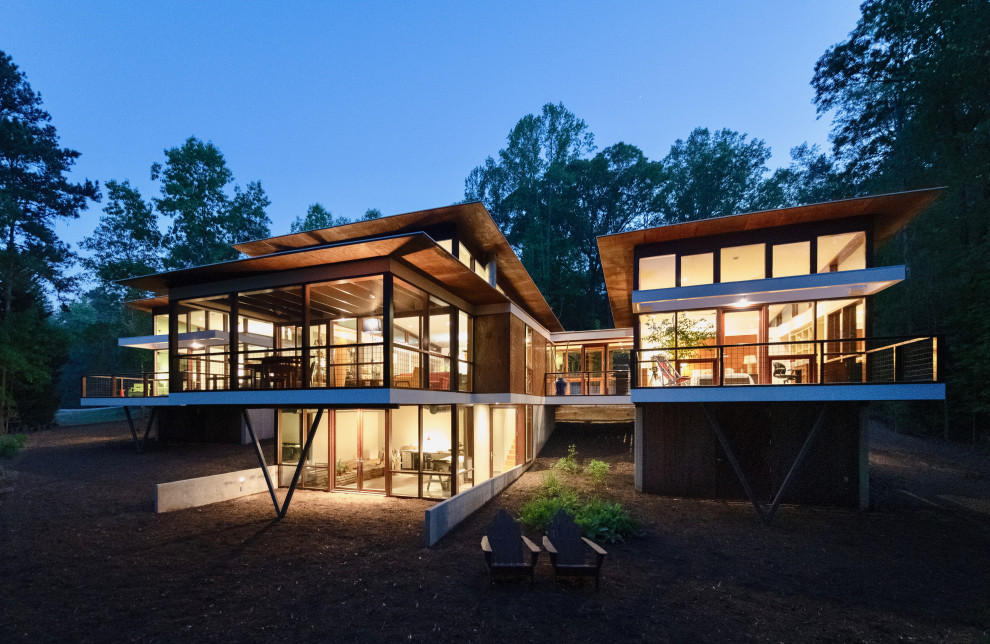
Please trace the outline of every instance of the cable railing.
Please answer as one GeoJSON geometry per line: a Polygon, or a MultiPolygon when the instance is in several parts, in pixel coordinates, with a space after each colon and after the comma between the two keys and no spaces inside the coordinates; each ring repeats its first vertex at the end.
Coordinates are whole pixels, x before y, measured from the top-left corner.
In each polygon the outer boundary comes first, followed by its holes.
{"type": "Polygon", "coordinates": [[[938,382],[937,358],[938,338],[934,336],[876,338],[847,338],[785,342],[640,349],[632,352],[634,363],[632,371],[634,387],[772,385],[923,383],[938,382]]]}
{"type": "Polygon", "coordinates": [[[89,375],[81,377],[81,394],[83,398],[123,398],[168,396],[168,372],[146,372],[144,373],[109,375],[89,375]]]}
{"type": "Polygon", "coordinates": [[[545,396],[580,396],[615,395],[628,395],[630,382],[630,370],[613,370],[609,371],[559,372],[546,374],[545,391],[545,396]]]}

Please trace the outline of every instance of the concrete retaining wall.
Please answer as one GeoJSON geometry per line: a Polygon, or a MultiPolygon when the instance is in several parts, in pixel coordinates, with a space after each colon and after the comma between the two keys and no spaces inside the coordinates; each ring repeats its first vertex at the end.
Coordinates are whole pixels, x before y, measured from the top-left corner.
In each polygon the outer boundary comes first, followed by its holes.
{"type": "MultiPolygon", "coordinates": [[[[251,469],[192,479],[156,484],[156,512],[161,513],[201,506],[268,491],[261,467],[251,469]]],[[[278,466],[268,466],[273,482],[277,485],[278,466]]]]}
{"type": "Polygon", "coordinates": [[[459,523],[468,517],[522,475],[526,471],[526,466],[517,466],[504,473],[480,483],[473,487],[429,508],[425,512],[425,529],[424,534],[427,547],[432,546],[459,523]]]}

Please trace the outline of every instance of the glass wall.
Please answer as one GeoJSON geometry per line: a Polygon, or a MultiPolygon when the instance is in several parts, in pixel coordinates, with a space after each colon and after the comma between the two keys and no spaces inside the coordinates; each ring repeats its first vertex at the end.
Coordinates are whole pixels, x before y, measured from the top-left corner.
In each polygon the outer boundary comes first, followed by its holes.
{"type": "MultiPolygon", "coordinates": [[[[317,415],[317,410],[285,409],[278,411],[279,439],[279,479],[282,486],[290,485],[312,427],[317,415]]],[[[299,487],[327,490],[329,485],[329,415],[324,412],[317,427],[298,482],[299,487]]]]}
{"type": "Polygon", "coordinates": [[[425,405],[421,407],[423,441],[422,460],[422,496],[426,498],[448,498],[451,493],[452,461],[452,411],[450,405],[425,405]]]}
{"type": "Polygon", "coordinates": [[[429,389],[449,391],[451,387],[450,379],[451,353],[452,344],[451,337],[452,319],[457,310],[432,295],[429,300],[430,311],[429,315],[428,376],[429,389]]]}
{"type": "Polygon", "coordinates": [[[742,310],[734,308],[647,314],[639,315],[640,334],[639,377],[640,386],[665,386],[676,383],[703,385],[718,384],[717,373],[722,372],[722,384],[775,384],[829,382],[863,382],[865,370],[865,299],[852,299],[778,303],[742,310]]]}
{"type": "Polygon", "coordinates": [[[519,458],[523,454],[517,454],[517,411],[515,407],[497,405],[492,408],[492,475],[496,476],[514,467],[522,462],[519,458]]]}
{"type": "MultiPolygon", "coordinates": [[[[368,409],[326,410],[313,438],[312,446],[303,468],[299,484],[307,488],[384,493],[399,496],[443,499],[533,459],[533,410],[529,406],[477,405],[462,406],[440,405],[409,405],[390,410],[368,409]]],[[[277,461],[280,466],[279,481],[283,487],[290,484],[318,410],[282,409],[277,414],[277,461]]]]}
{"type": "MultiPolygon", "coordinates": [[[[392,412],[390,445],[391,493],[397,496],[421,496],[425,498],[445,498],[451,495],[453,456],[452,410],[450,405],[425,405],[421,406],[401,406],[392,412]]],[[[468,476],[467,463],[470,458],[468,451],[458,449],[458,476],[468,476]]]]}
{"type": "Polygon", "coordinates": [[[475,436],[473,407],[461,405],[457,407],[457,426],[458,430],[457,447],[457,473],[456,483],[458,493],[474,486],[475,473],[475,436]]]}
{"type": "Polygon", "coordinates": [[[393,387],[422,388],[445,391],[454,390],[471,391],[473,374],[473,321],[471,317],[448,303],[399,279],[395,279],[393,291],[393,387]],[[455,382],[451,382],[455,345],[457,377],[455,382]],[[455,323],[457,327],[457,337],[452,334],[455,323]]]}
{"type": "MultiPolygon", "coordinates": [[[[229,296],[224,295],[212,297],[191,299],[178,302],[176,309],[178,320],[179,333],[190,333],[208,331],[216,331],[206,336],[181,338],[177,349],[184,391],[224,390],[229,388],[229,337],[228,330],[229,308],[229,296]]],[[[167,315],[165,321],[165,332],[167,335],[167,315]]]]}
{"type": "Polygon", "coordinates": [[[473,317],[462,311],[458,311],[458,391],[469,392],[473,391],[473,317]]]}
{"type": "Polygon", "coordinates": [[[412,406],[401,406],[391,411],[391,433],[389,439],[390,450],[391,488],[392,495],[419,497],[419,476],[421,460],[419,432],[419,406],[412,406]]]}
{"type": "Polygon", "coordinates": [[[309,387],[356,387],[381,386],[383,374],[383,276],[378,275],[366,277],[310,284],[310,331],[309,387]]]}
{"type": "Polygon", "coordinates": [[[302,387],[302,369],[301,332],[303,321],[303,290],[300,285],[244,292],[237,294],[239,319],[239,352],[238,359],[239,387],[247,389],[287,389],[302,387]]]}

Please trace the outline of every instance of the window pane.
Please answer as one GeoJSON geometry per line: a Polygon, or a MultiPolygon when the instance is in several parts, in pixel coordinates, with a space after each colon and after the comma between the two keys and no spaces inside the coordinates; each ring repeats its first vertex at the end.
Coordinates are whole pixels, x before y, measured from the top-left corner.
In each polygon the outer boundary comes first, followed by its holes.
{"type": "Polygon", "coordinates": [[[865,269],[865,232],[855,232],[836,235],[822,236],[818,237],[817,260],[817,272],[821,273],[861,269],[865,269]]]}
{"type": "Polygon", "coordinates": [[[724,248],[720,251],[720,282],[730,282],[760,279],[765,278],[765,244],[754,244],[750,245],[724,248]]]}
{"type": "Polygon", "coordinates": [[[419,406],[401,406],[391,412],[391,427],[389,464],[392,471],[391,482],[391,494],[399,496],[418,496],[420,460],[419,441],[419,406]]]}
{"type": "Polygon", "coordinates": [[[442,498],[449,496],[452,470],[452,451],[451,446],[452,414],[450,405],[423,405],[422,409],[423,439],[423,497],[442,498]]]}
{"type": "Polygon", "coordinates": [[[798,242],[796,243],[774,245],[772,263],[773,277],[779,277],[810,274],[810,242],[798,242]]]}
{"type": "Polygon", "coordinates": [[[681,273],[680,286],[690,286],[695,285],[710,284],[714,282],[713,271],[713,253],[705,253],[703,254],[690,255],[681,257],[681,273]]]}
{"type": "Polygon", "coordinates": [[[670,288],[675,286],[675,255],[658,256],[641,258],[639,266],[639,290],[670,288]]]}
{"type": "Polygon", "coordinates": [[[677,312],[677,347],[685,347],[710,346],[716,344],[716,310],[701,310],[699,311],[677,312]]]}
{"type": "Polygon", "coordinates": [[[674,325],[674,313],[659,313],[657,314],[640,315],[640,344],[642,349],[659,348],[669,348],[675,346],[674,325]]]}

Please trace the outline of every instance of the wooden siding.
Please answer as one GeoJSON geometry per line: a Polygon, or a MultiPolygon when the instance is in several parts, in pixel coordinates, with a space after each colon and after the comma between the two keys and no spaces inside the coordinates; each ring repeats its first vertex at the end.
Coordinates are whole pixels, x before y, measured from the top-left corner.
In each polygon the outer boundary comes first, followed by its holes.
{"type": "MultiPolygon", "coordinates": [[[[701,404],[694,403],[643,404],[643,491],[664,495],[696,498],[745,500],[745,494],[708,421],[701,404]]],[[[791,403],[716,403],[709,406],[730,443],[757,497],[763,502],[770,502],[782,483],[821,409],[819,402],[795,402],[791,403]]],[[[860,432],[858,403],[829,403],[825,423],[802,468],[783,502],[858,507],[860,500],[860,476],[868,476],[860,467],[860,432]]]]}
{"type": "Polygon", "coordinates": [[[509,374],[510,352],[509,341],[510,313],[477,316],[474,321],[474,392],[479,393],[504,393],[510,390],[509,374]]]}

